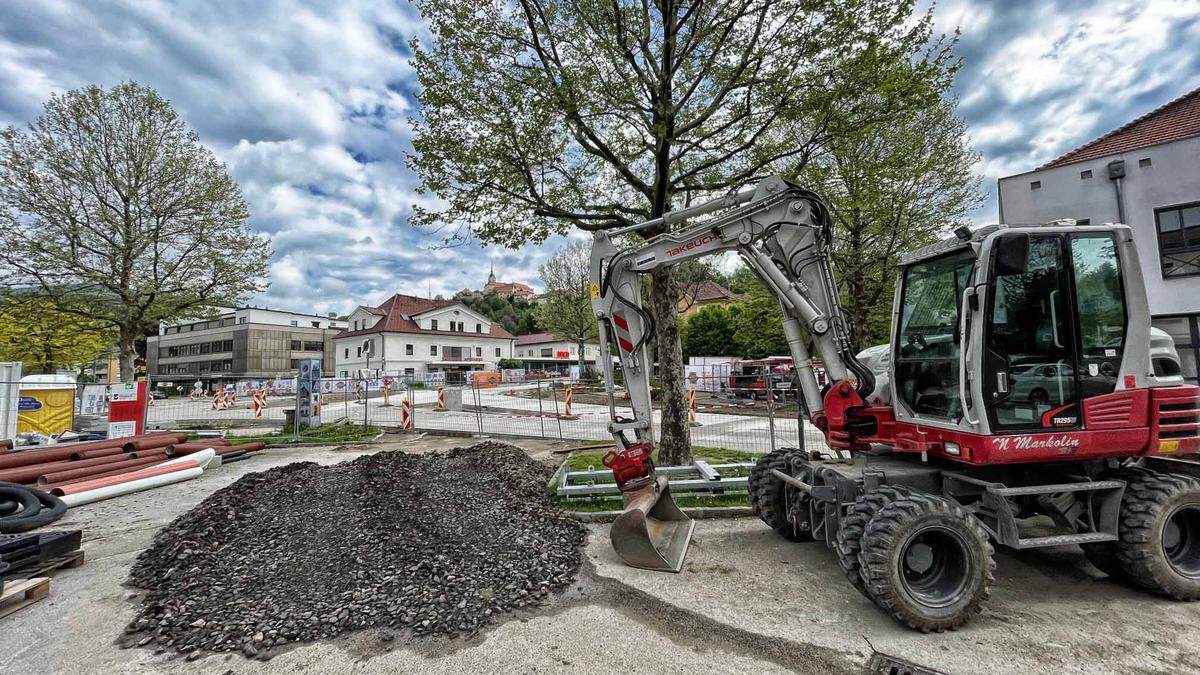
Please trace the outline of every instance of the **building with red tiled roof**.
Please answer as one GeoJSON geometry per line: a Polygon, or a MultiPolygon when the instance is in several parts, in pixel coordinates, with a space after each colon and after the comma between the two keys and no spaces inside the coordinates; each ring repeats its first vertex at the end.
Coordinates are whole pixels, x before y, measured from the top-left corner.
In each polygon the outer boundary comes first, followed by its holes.
{"type": "Polygon", "coordinates": [[[360,370],[382,371],[388,374],[419,379],[430,373],[463,373],[473,370],[495,370],[500,359],[512,358],[514,337],[501,326],[457,301],[395,294],[376,307],[360,306],[348,318],[348,327],[333,338],[337,376],[347,377],[360,370]]]}
{"type": "Polygon", "coordinates": [[[490,291],[502,296],[506,296],[519,297],[527,299],[531,298],[536,294],[533,288],[525,284],[517,282],[502,282],[497,280],[494,271],[494,266],[490,271],[488,279],[484,287],[484,292],[490,291]]]}
{"type": "Polygon", "coordinates": [[[1081,224],[1124,223],[1131,226],[1152,315],[1152,323],[1174,336],[1187,379],[1197,381],[1196,363],[1200,362],[1200,87],[1142,115],[1097,138],[1083,144],[1029,172],[1001,178],[998,182],[999,217],[1005,223],[1038,223],[1067,218],[1081,224]]]}
{"type": "Polygon", "coordinates": [[[712,304],[727,306],[736,301],[738,296],[728,289],[713,281],[705,281],[695,286],[694,290],[685,291],[686,297],[680,301],[678,308],[683,318],[687,318],[704,306],[712,304]]]}

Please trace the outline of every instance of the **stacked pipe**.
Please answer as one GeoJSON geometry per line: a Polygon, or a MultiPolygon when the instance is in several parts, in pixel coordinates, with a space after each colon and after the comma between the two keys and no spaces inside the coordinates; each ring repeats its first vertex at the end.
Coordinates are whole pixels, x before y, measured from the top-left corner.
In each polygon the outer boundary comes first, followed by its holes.
{"type": "Polygon", "coordinates": [[[92,496],[67,500],[71,506],[96,501],[90,497],[106,498],[133,491],[118,487],[127,483],[139,490],[184,479],[172,474],[186,472],[192,478],[205,468],[211,468],[227,461],[237,461],[264,447],[262,442],[233,445],[227,439],[219,438],[190,441],[185,433],[156,432],[139,436],[86,442],[21,451],[7,450],[0,443],[0,481],[56,495],[76,495],[87,493],[92,496]],[[172,473],[171,479],[157,477],[172,473]]]}

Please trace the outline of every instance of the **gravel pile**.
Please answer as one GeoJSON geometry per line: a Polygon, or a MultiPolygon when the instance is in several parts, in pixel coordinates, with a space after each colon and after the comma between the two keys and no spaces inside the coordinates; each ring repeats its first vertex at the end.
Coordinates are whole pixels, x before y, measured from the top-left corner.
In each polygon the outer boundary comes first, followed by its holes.
{"type": "Polygon", "coordinates": [[[414,455],[385,451],[326,468],[307,461],[248,475],[216,493],[160,531],[151,547],[138,556],[129,583],[148,590],[137,617],[128,627],[122,644],[159,647],[199,656],[205,651],[241,651],[251,657],[269,658],[274,649],[287,643],[316,640],[367,627],[407,627],[417,635],[470,636],[505,612],[536,605],[570,583],[580,566],[584,529],[549,501],[544,488],[552,472],[512,445],[488,441],[442,454],[414,455]]]}

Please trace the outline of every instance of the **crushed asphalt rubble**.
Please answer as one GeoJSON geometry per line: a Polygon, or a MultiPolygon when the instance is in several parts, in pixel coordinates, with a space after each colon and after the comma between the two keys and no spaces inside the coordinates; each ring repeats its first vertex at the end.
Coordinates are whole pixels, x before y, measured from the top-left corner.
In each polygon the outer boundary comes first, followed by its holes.
{"type": "Polygon", "coordinates": [[[208,652],[239,651],[249,657],[268,658],[283,645],[329,638],[353,630],[374,627],[408,628],[416,636],[468,637],[516,609],[534,607],[571,583],[581,564],[585,529],[551,502],[544,488],[553,471],[511,445],[489,441],[441,454],[415,455],[385,451],[328,467],[306,461],[247,475],[213,495],[157,533],[153,545],[137,558],[128,583],[146,590],[139,612],[120,639],[121,646],[141,646],[197,658],[208,652]]]}

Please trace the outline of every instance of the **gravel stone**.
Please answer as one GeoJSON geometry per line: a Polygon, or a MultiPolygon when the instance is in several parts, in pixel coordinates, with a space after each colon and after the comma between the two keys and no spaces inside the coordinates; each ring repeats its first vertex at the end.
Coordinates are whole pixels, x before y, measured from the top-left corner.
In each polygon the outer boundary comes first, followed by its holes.
{"type": "Polygon", "coordinates": [[[209,497],[160,531],[131,569],[130,584],[147,590],[126,643],[148,645],[151,637],[175,651],[241,652],[248,658],[269,658],[275,648],[291,643],[332,638],[348,631],[371,627],[406,627],[418,636],[469,637],[517,608],[535,607],[571,584],[581,563],[585,528],[552,503],[544,488],[553,471],[510,444],[489,441],[439,454],[412,455],[394,451],[366,455],[328,468],[306,461],[247,475],[209,497]]]}

